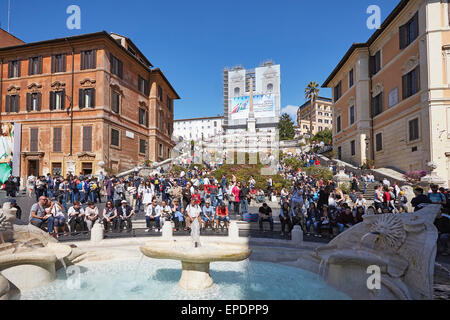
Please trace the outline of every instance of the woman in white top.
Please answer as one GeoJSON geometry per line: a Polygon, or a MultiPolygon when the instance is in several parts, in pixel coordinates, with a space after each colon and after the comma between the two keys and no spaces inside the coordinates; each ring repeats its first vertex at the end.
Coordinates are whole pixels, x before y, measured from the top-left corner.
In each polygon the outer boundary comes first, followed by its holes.
{"type": "Polygon", "coordinates": [[[190,229],[192,223],[197,219],[200,224],[201,222],[201,209],[199,205],[195,204],[195,199],[192,199],[190,205],[187,206],[186,211],[186,229],[190,229]]]}
{"type": "Polygon", "coordinates": [[[50,212],[52,215],[54,219],[54,231],[57,238],[58,238],[60,233],[64,233],[66,236],[65,229],[66,219],[63,210],[63,206],[58,202],[53,202],[50,208],[50,212]]]}
{"type": "Polygon", "coordinates": [[[148,207],[152,202],[153,198],[155,194],[154,189],[154,185],[152,185],[149,181],[145,181],[145,186],[143,190],[143,198],[142,203],[143,203],[145,207],[145,211],[147,212],[148,207]]]}
{"type": "Polygon", "coordinates": [[[86,207],[85,212],[85,220],[89,231],[91,231],[93,225],[98,221],[99,215],[98,208],[96,207],[94,202],[89,201],[88,203],[88,207],[86,207]]]}

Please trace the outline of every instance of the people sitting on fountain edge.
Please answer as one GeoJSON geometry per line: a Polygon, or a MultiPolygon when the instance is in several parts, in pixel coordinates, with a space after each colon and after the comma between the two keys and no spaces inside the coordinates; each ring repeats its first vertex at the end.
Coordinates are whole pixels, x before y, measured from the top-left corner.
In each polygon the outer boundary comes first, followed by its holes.
{"type": "Polygon", "coordinates": [[[118,220],[119,228],[119,232],[122,232],[123,227],[126,222],[127,228],[127,232],[131,232],[132,228],[132,223],[131,219],[135,212],[126,200],[122,200],[121,205],[117,210],[118,217],[119,221],[118,220]]]}
{"type": "Polygon", "coordinates": [[[182,228],[184,225],[184,221],[183,208],[180,202],[179,203],[179,199],[175,198],[172,203],[172,208],[171,206],[172,214],[172,221],[174,222],[175,226],[175,227],[173,231],[179,231],[181,226],[182,228]]]}
{"type": "Polygon", "coordinates": [[[147,230],[146,228],[145,232],[148,232],[152,230],[152,221],[155,225],[155,229],[157,229],[159,233],[161,229],[160,219],[162,210],[162,209],[158,204],[157,199],[155,196],[152,200],[152,202],[148,207],[146,215],[146,224],[147,230]]]}
{"type": "Polygon", "coordinates": [[[103,211],[103,219],[104,229],[107,233],[112,223],[112,230],[116,230],[118,225],[118,221],[117,217],[118,215],[117,211],[114,207],[113,203],[111,200],[107,201],[106,205],[103,211]]]}
{"type": "Polygon", "coordinates": [[[201,225],[201,210],[200,205],[196,203],[196,199],[193,197],[191,200],[191,204],[187,206],[186,211],[186,226],[185,231],[191,228],[191,224],[197,219],[199,220],[199,224],[201,225]]]}
{"type": "Polygon", "coordinates": [[[210,200],[206,200],[205,204],[202,209],[202,214],[201,214],[203,222],[203,228],[206,229],[208,225],[213,229],[214,229],[214,221],[215,211],[213,207],[211,206],[211,202],[210,200]]]}
{"type": "Polygon", "coordinates": [[[84,210],[81,206],[80,202],[76,201],[73,204],[73,206],[69,208],[68,212],[69,220],[70,232],[71,230],[72,235],[75,235],[77,230],[76,231],[78,225],[80,229],[80,231],[85,232],[87,228],[85,221],[85,214],[84,210]]]}
{"type": "Polygon", "coordinates": [[[30,210],[30,218],[29,223],[39,228],[44,229],[45,224],[47,224],[48,233],[52,234],[53,232],[54,221],[53,216],[45,211],[49,206],[49,200],[44,196],[40,196],[37,203],[33,204],[30,210]]]}
{"type": "Polygon", "coordinates": [[[259,209],[259,225],[260,231],[263,231],[263,222],[269,222],[270,226],[270,231],[273,232],[274,228],[274,224],[272,216],[272,209],[266,204],[268,203],[264,203],[259,209]]]}
{"type": "Polygon", "coordinates": [[[224,222],[227,230],[229,227],[230,220],[228,208],[223,201],[217,206],[216,211],[216,232],[219,232],[219,228],[220,222],[224,222]]]}

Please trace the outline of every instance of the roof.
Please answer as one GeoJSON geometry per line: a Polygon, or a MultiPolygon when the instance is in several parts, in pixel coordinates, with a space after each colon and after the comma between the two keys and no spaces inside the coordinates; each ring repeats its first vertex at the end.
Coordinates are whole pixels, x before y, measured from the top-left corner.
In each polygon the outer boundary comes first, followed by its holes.
{"type": "Polygon", "coordinates": [[[174,122],[191,121],[206,120],[210,120],[223,118],[223,116],[219,115],[220,116],[210,117],[196,118],[184,119],[180,119],[174,120],[174,122]]]}
{"type": "MultiPolygon", "coordinates": [[[[136,61],[142,65],[149,70],[149,67],[143,63],[135,56],[131,54],[128,50],[118,43],[115,40],[109,33],[105,31],[99,32],[79,35],[68,37],[54,39],[41,41],[37,42],[27,43],[19,45],[1,48],[0,49],[0,53],[20,49],[43,45],[49,45],[56,44],[62,42],[68,42],[72,41],[89,39],[99,37],[104,37],[112,42],[136,61]]],[[[151,64],[143,54],[142,56],[148,64],[148,65],[152,66],[151,64]]]]}
{"type": "MultiPolygon", "coordinates": [[[[0,27],[0,35],[3,34],[8,38],[10,38],[8,39],[13,42],[26,43],[12,34],[5,30],[0,27]]],[[[6,47],[8,46],[1,46],[1,44],[0,45],[1,47],[6,47]]]]}
{"type": "Polygon", "coordinates": [[[129,45],[131,44],[132,47],[137,50],[139,54],[150,66],[150,67],[154,67],[153,66],[150,62],[146,57],[139,49],[130,38],[127,37],[113,32],[110,33],[124,38],[125,38],[129,45]]]}
{"type": "Polygon", "coordinates": [[[330,75],[325,81],[322,86],[322,88],[326,88],[339,71],[347,61],[351,55],[356,49],[365,47],[369,47],[392,22],[400,13],[406,6],[410,0],[401,0],[400,2],[383,22],[378,30],[374,32],[367,42],[363,43],[354,43],[347,52],[337,66],[330,75]]]}
{"type": "MultiPolygon", "coordinates": [[[[331,104],[332,100],[331,98],[321,97],[320,96],[315,100],[317,101],[321,100],[322,101],[330,102],[331,104]]],[[[311,99],[309,100],[299,107],[299,109],[301,109],[305,107],[311,103],[311,99]]]]}
{"type": "Polygon", "coordinates": [[[161,76],[175,94],[176,95],[176,99],[181,99],[180,97],[171,84],[167,79],[164,74],[159,68],[154,68],[156,69],[152,69],[151,72],[155,72],[161,75],[161,76]]]}

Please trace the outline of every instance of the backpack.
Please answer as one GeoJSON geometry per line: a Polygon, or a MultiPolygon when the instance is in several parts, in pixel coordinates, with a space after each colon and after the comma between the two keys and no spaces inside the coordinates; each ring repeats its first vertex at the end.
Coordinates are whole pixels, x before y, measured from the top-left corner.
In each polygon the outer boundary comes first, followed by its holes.
{"type": "Polygon", "coordinates": [[[79,184],[78,182],[77,189],[77,190],[81,191],[83,188],[83,184],[81,181],[79,184]]]}

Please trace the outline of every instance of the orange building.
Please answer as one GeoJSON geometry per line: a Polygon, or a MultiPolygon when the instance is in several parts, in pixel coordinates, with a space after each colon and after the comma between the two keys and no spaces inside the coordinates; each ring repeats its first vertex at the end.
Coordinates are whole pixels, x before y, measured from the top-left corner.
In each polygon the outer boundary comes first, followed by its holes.
{"type": "Polygon", "coordinates": [[[315,102],[314,106],[311,111],[311,100],[308,100],[304,105],[300,106],[297,112],[298,134],[303,135],[309,135],[310,131],[311,119],[312,115],[312,134],[315,135],[319,132],[327,129],[332,130],[332,123],[333,119],[332,114],[332,100],[328,98],[318,97],[315,102]]]}
{"type": "Polygon", "coordinates": [[[385,167],[405,171],[426,169],[427,162],[434,161],[438,167],[437,172],[439,176],[450,182],[450,42],[449,1],[418,0],[402,0],[367,42],[353,44],[335,69],[322,86],[333,88],[334,113],[333,132],[333,143],[339,159],[361,166],[367,159],[375,160],[375,167],[385,167]]]}
{"type": "Polygon", "coordinates": [[[173,128],[174,100],[180,98],[160,69],[152,69],[152,65],[129,38],[103,32],[25,44],[0,29],[0,121],[21,124],[20,163],[12,163],[20,166],[21,179],[31,175],[79,173],[94,174],[100,171],[120,172],[148,161],[160,161],[168,158],[174,145],[171,139],[173,128]]]}

